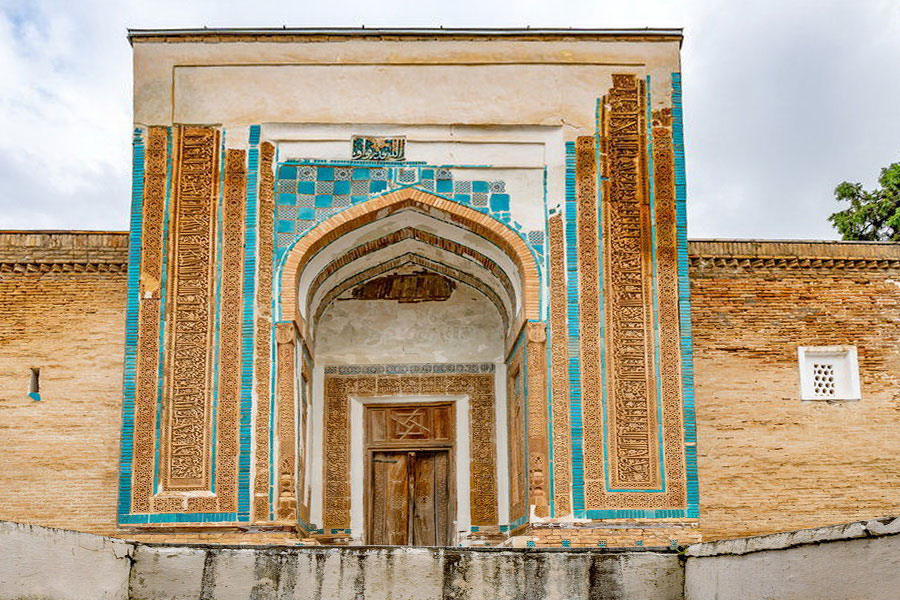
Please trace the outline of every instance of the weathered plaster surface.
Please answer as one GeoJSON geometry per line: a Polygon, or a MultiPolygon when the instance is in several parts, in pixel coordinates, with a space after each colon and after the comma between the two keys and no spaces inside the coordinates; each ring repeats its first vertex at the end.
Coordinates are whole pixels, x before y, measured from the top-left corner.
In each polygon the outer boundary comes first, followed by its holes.
{"type": "Polygon", "coordinates": [[[323,313],[317,336],[316,361],[321,364],[349,364],[469,362],[490,362],[502,360],[504,334],[497,310],[482,294],[464,285],[459,285],[448,301],[405,304],[382,300],[337,300],[323,313]]]}
{"type": "Polygon", "coordinates": [[[288,548],[248,549],[174,548],[138,546],[132,580],[132,597],[148,600],[203,598],[230,600],[290,598],[295,600],[386,598],[395,600],[456,599],[484,599],[509,600],[523,598],[565,600],[652,598],[656,600],[675,600],[681,598],[683,584],[680,564],[675,554],[648,552],[622,553],[592,552],[434,549],[418,548],[288,548]]]}
{"type": "Polygon", "coordinates": [[[0,521],[0,599],[103,600],[128,600],[128,583],[133,545],[124,541],[85,533],[0,521]]]}
{"type": "Polygon", "coordinates": [[[868,600],[894,598],[900,588],[900,518],[889,518],[814,529],[809,529],[755,537],[696,544],[686,550],[685,600],[705,600],[711,598],[754,600],[780,599],[785,600],[818,598],[868,600]]]}
{"type": "Polygon", "coordinates": [[[612,70],[650,73],[668,89],[668,75],[679,70],[679,41],[559,40],[508,41],[471,39],[403,41],[356,39],[299,43],[261,42],[214,42],[165,44],[134,41],[135,123],[152,124],[219,122],[229,124],[269,122],[425,124],[442,123],[567,125],[572,136],[594,132],[594,100],[609,87],[612,70]],[[266,94],[232,94],[233,89],[264,89],[266,94]],[[337,64],[348,66],[339,73],[327,67],[337,64]],[[472,102],[473,93],[491,102],[472,102]]]}

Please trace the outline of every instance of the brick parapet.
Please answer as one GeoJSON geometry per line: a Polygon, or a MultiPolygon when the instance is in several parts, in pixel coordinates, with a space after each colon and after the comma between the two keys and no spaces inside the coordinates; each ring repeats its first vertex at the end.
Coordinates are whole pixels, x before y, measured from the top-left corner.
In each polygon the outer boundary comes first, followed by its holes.
{"type": "Polygon", "coordinates": [[[127,265],[128,236],[126,232],[103,231],[0,231],[0,265],[5,265],[7,270],[14,270],[11,265],[62,265],[66,264],[119,265],[127,265]]]}

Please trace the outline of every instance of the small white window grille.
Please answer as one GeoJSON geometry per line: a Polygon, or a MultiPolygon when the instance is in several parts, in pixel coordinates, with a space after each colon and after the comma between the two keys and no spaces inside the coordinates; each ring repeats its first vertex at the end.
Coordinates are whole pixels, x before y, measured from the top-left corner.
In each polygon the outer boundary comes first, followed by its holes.
{"type": "Polygon", "coordinates": [[[859,400],[860,393],[857,352],[854,346],[827,346],[825,347],[800,347],[798,351],[801,385],[801,399],[806,400],[859,400]]]}
{"type": "Polygon", "coordinates": [[[834,397],[836,393],[834,364],[827,364],[813,363],[813,383],[815,395],[819,397],[834,397]]]}

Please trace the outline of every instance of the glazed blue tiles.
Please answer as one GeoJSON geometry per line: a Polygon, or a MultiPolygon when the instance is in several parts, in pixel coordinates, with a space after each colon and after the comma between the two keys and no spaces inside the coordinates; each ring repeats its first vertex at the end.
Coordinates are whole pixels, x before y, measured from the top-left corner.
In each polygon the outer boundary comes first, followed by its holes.
{"type": "Polygon", "coordinates": [[[426,166],[413,163],[385,167],[382,163],[367,163],[361,167],[359,163],[307,161],[290,161],[278,166],[275,192],[276,202],[276,252],[280,259],[295,240],[318,223],[346,208],[364,202],[374,196],[405,187],[414,187],[443,196],[460,204],[491,215],[519,233],[535,253],[539,267],[543,267],[545,248],[543,230],[525,232],[520,225],[512,219],[510,208],[511,199],[504,181],[470,180],[454,179],[451,168],[426,166]]]}

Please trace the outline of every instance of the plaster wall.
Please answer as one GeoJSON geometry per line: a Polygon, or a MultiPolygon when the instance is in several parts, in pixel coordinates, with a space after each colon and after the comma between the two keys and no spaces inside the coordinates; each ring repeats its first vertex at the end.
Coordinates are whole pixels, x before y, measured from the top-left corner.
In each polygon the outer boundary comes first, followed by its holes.
{"type": "Polygon", "coordinates": [[[317,333],[316,360],[322,364],[371,364],[469,362],[493,362],[503,359],[504,333],[497,310],[482,294],[460,283],[448,300],[441,302],[430,302],[406,304],[382,300],[337,300],[323,313],[317,333]]]}
{"type": "Polygon", "coordinates": [[[740,600],[797,600],[813,598],[827,598],[833,600],[878,600],[896,597],[900,582],[900,520],[879,520],[768,536],[694,545],[688,548],[685,569],[685,600],[720,598],[740,600]]]}
{"type": "Polygon", "coordinates": [[[176,600],[200,598],[223,600],[254,598],[329,599],[391,598],[395,600],[468,599],[494,598],[500,600],[523,598],[569,600],[596,598],[674,600],[682,598],[683,575],[676,554],[648,552],[614,553],[549,551],[400,548],[278,548],[262,549],[137,546],[131,580],[131,595],[142,600],[176,600]]]}
{"type": "Polygon", "coordinates": [[[479,39],[409,39],[316,37],[294,38],[284,36],[264,41],[218,43],[217,38],[168,44],[145,39],[134,39],[134,122],[146,125],[170,125],[174,122],[239,124],[272,123],[496,124],[566,125],[567,139],[593,132],[595,99],[609,87],[611,72],[636,72],[653,75],[655,98],[667,97],[670,73],[679,71],[679,39],[668,38],[602,39],[547,38],[527,40],[479,39]],[[265,91],[251,94],[234,94],[234,89],[265,91]],[[473,103],[473,98],[491,100],[473,103]]]}
{"type": "Polygon", "coordinates": [[[126,600],[130,597],[128,587],[133,546],[125,541],[77,532],[0,521],[0,598],[6,599],[99,600],[126,600]]]}

